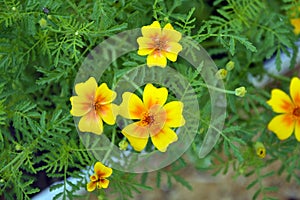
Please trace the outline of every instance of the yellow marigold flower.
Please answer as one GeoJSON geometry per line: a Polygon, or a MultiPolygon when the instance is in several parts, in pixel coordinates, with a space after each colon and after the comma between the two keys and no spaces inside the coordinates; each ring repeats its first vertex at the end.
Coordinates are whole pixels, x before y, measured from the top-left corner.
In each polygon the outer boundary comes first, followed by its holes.
{"type": "Polygon", "coordinates": [[[264,144],[260,142],[256,142],[254,145],[255,150],[257,155],[261,158],[264,158],[266,155],[266,150],[264,145],[262,145],[264,144]]]}
{"type": "Polygon", "coordinates": [[[109,182],[109,180],[105,178],[107,178],[112,175],[113,170],[110,168],[105,166],[100,162],[96,162],[96,163],[94,166],[94,172],[96,173],[91,176],[90,177],[90,181],[87,185],[87,191],[91,192],[97,188],[99,189],[104,188],[108,188],[109,182]]]}
{"type": "Polygon", "coordinates": [[[177,60],[178,53],[182,50],[182,46],[178,43],[181,38],[181,33],[175,30],[170,23],[166,24],[162,30],[158,21],[154,21],[151,25],[143,26],[141,30],[143,37],[139,37],[137,40],[139,47],[138,54],[143,56],[148,55],[147,59],[147,63],[148,67],[157,66],[165,68],[167,63],[167,58],[173,62],[177,60]]]}
{"type": "Polygon", "coordinates": [[[276,134],[280,140],[284,140],[290,137],[295,130],[295,135],[297,140],[300,141],[300,84],[300,78],[295,77],[291,80],[290,87],[290,93],[291,99],[287,94],[281,90],[277,89],[273,89],[271,95],[271,99],[267,103],[272,107],[273,111],[280,114],[272,119],[268,125],[268,129],[276,134]]]}
{"type": "Polygon", "coordinates": [[[300,32],[300,18],[293,18],[295,19],[290,19],[290,23],[294,26],[294,32],[297,36],[300,32]]]}
{"type": "Polygon", "coordinates": [[[225,69],[221,69],[217,71],[216,76],[218,79],[225,79],[227,75],[227,70],[225,69]]]}
{"type": "Polygon", "coordinates": [[[144,89],[143,97],[143,101],[136,95],[127,91],[122,95],[123,100],[119,108],[119,114],[125,118],[130,119],[137,119],[138,121],[128,125],[122,130],[122,134],[127,138],[132,146],[136,151],[140,151],[144,149],[148,141],[149,135],[153,144],[160,152],[165,152],[170,144],[178,140],[176,133],[171,128],[179,127],[184,125],[185,121],[182,115],[183,107],[183,103],[179,101],[173,101],[165,104],[168,96],[168,91],[165,87],[157,88],[151,84],[147,84],[144,89]]]}
{"type": "Polygon", "coordinates": [[[83,83],[79,83],[75,85],[75,91],[78,96],[72,96],[70,99],[72,106],[70,113],[74,116],[81,117],[80,122],[79,120],[78,126],[79,130],[83,132],[91,132],[97,134],[101,134],[103,131],[103,121],[108,124],[113,125],[115,122],[115,111],[117,106],[111,102],[116,98],[116,93],[108,88],[107,84],[103,83],[98,87],[97,83],[94,77],[90,77],[87,81],[83,83]]]}
{"type": "Polygon", "coordinates": [[[236,88],[235,91],[235,95],[239,97],[244,97],[247,92],[246,88],[244,87],[238,87],[240,88],[236,88]]]}
{"type": "Polygon", "coordinates": [[[234,69],[235,65],[236,64],[232,61],[230,61],[226,64],[225,68],[226,66],[226,70],[230,71],[234,69]]]}

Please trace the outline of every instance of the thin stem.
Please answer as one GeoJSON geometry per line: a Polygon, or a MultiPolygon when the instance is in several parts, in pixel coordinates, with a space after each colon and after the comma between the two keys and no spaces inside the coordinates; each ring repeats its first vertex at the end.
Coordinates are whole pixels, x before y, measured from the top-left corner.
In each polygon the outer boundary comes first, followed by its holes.
{"type": "Polygon", "coordinates": [[[111,142],[110,147],[106,153],[102,161],[102,163],[106,163],[105,162],[113,149],[115,141],[116,132],[116,128],[114,128],[112,134],[112,138],[111,142]]]}
{"type": "Polygon", "coordinates": [[[196,83],[199,85],[207,88],[210,89],[224,93],[233,94],[235,94],[235,91],[227,90],[220,88],[219,88],[212,86],[202,83],[196,83]]]}

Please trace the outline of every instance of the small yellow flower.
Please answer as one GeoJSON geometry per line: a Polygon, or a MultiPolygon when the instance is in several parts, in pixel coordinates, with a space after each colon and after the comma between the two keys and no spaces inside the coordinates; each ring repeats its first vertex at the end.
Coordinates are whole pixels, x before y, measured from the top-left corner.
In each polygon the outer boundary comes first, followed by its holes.
{"type": "Polygon", "coordinates": [[[221,69],[217,71],[216,75],[217,79],[225,79],[227,75],[227,70],[225,69],[221,69]]]}
{"type": "Polygon", "coordinates": [[[128,139],[131,145],[136,151],[140,151],[144,149],[148,141],[149,135],[153,144],[160,152],[165,152],[170,144],[178,140],[177,135],[171,128],[179,127],[184,125],[185,121],[182,115],[183,107],[183,103],[179,101],[173,101],[165,104],[168,96],[168,91],[165,87],[157,88],[151,84],[147,84],[144,89],[143,97],[143,101],[136,95],[127,91],[122,95],[123,100],[119,108],[119,114],[125,118],[138,120],[138,121],[128,125],[122,130],[122,134],[128,139]]]}
{"type": "Polygon", "coordinates": [[[147,63],[148,67],[157,66],[165,68],[167,64],[167,59],[176,62],[178,53],[182,50],[182,46],[178,43],[181,38],[181,33],[175,30],[169,22],[162,30],[158,21],[154,21],[151,25],[142,27],[142,33],[143,37],[139,37],[137,40],[139,47],[138,54],[143,56],[147,55],[147,63]]]}
{"type": "Polygon", "coordinates": [[[254,145],[255,150],[258,157],[263,158],[266,156],[266,150],[264,145],[262,145],[264,144],[260,142],[256,142],[254,145]]]}
{"type": "Polygon", "coordinates": [[[226,70],[230,71],[234,69],[235,65],[236,64],[232,61],[230,61],[226,64],[225,68],[226,66],[226,70]]]}
{"type": "Polygon", "coordinates": [[[112,126],[115,122],[116,114],[116,110],[117,106],[111,102],[116,98],[116,93],[108,88],[107,84],[103,83],[98,87],[97,83],[94,77],[90,77],[87,81],[83,83],[79,83],[75,85],[75,91],[78,96],[72,96],[70,99],[72,106],[70,113],[74,116],[81,117],[80,122],[79,120],[78,126],[79,130],[83,132],[91,132],[97,134],[101,134],[103,131],[103,121],[112,126]]]}
{"type": "Polygon", "coordinates": [[[105,166],[100,162],[96,162],[96,163],[94,166],[94,172],[96,173],[91,176],[90,177],[90,181],[87,185],[87,191],[91,192],[95,190],[97,188],[99,189],[104,188],[108,188],[109,182],[109,180],[105,178],[107,178],[112,175],[113,170],[110,168],[105,166]]]}
{"type": "Polygon", "coordinates": [[[39,21],[39,23],[41,27],[41,28],[45,28],[47,25],[47,20],[46,20],[43,18],[42,17],[39,21]]]}
{"type": "Polygon", "coordinates": [[[267,102],[272,108],[274,112],[278,113],[280,114],[276,116],[269,122],[268,127],[269,130],[275,133],[280,140],[284,140],[290,137],[295,130],[295,135],[296,139],[300,142],[300,78],[295,77],[291,80],[290,87],[290,93],[291,99],[287,94],[281,90],[277,89],[273,89],[271,95],[271,99],[267,102]]]}
{"type": "Polygon", "coordinates": [[[244,97],[247,92],[246,88],[244,87],[238,87],[240,88],[236,88],[235,91],[235,95],[239,97],[244,97]]]}

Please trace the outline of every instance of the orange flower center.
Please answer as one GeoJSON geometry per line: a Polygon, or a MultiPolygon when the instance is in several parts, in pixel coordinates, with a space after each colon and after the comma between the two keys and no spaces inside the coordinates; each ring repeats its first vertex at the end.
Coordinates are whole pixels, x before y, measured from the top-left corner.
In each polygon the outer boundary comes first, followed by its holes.
{"type": "Polygon", "coordinates": [[[100,110],[101,106],[100,102],[96,101],[93,105],[95,110],[98,111],[100,110]]]}
{"type": "Polygon", "coordinates": [[[157,36],[153,38],[153,43],[152,45],[154,45],[151,47],[155,49],[155,51],[159,52],[163,50],[166,50],[167,48],[167,40],[164,38],[157,36]]]}
{"type": "Polygon", "coordinates": [[[293,115],[297,117],[300,117],[300,107],[296,107],[293,111],[293,115]]]}
{"type": "Polygon", "coordinates": [[[153,124],[153,123],[155,120],[154,121],[154,116],[149,114],[149,112],[148,114],[147,112],[143,114],[141,120],[141,125],[143,126],[147,126],[153,124]]]}

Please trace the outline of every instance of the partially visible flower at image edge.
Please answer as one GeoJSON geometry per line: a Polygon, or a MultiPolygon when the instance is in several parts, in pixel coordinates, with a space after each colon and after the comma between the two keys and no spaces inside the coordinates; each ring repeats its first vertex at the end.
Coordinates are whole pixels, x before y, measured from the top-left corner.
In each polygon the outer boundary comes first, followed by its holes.
{"type": "Polygon", "coordinates": [[[75,91],[78,96],[72,96],[70,99],[72,107],[70,113],[74,116],[82,118],[79,121],[78,126],[79,130],[83,132],[91,132],[97,134],[101,134],[103,131],[103,121],[111,126],[115,123],[117,106],[111,102],[116,98],[116,92],[109,89],[106,83],[102,83],[99,87],[94,77],[90,77],[86,82],[75,84],[75,91]]]}
{"type": "Polygon", "coordinates": [[[276,116],[269,122],[268,127],[269,130],[275,133],[280,140],[284,140],[290,137],[295,130],[295,136],[298,141],[300,141],[300,79],[296,77],[291,79],[290,88],[290,97],[286,93],[279,89],[273,89],[271,93],[271,99],[267,102],[272,108],[274,112],[278,113],[280,114],[276,116]]]}
{"type": "Polygon", "coordinates": [[[87,185],[87,191],[92,192],[90,191],[94,191],[97,187],[97,189],[108,188],[109,182],[109,180],[105,178],[107,178],[112,175],[113,170],[110,168],[105,166],[100,162],[96,162],[96,163],[94,166],[94,173],[91,177],[90,175],[90,181],[87,185]]]}
{"type": "Polygon", "coordinates": [[[122,134],[128,139],[132,147],[137,151],[143,150],[146,146],[150,135],[153,144],[160,152],[165,152],[170,144],[178,140],[177,134],[171,129],[185,125],[185,121],[182,115],[183,107],[183,103],[179,101],[173,101],[165,104],[168,96],[168,91],[165,87],[157,88],[151,84],[147,84],[144,89],[143,96],[143,101],[135,94],[126,91],[122,96],[123,100],[119,108],[119,114],[123,117],[129,119],[135,119],[140,121],[129,124],[122,130],[122,134]]]}
{"type": "Polygon", "coordinates": [[[290,19],[290,23],[294,26],[294,32],[297,36],[300,32],[300,18],[293,18],[295,19],[290,19]]]}
{"type": "Polygon", "coordinates": [[[137,40],[139,46],[138,55],[143,55],[141,56],[147,55],[147,63],[148,67],[157,66],[165,68],[167,64],[167,59],[168,59],[174,62],[177,60],[178,53],[182,50],[182,46],[178,43],[181,38],[181,33],[175,30],[170,23],[166,24],[162,30],[159,21],[155,21],[150,25],[141,27],[143,37],[139,37],[137,40]]]}

